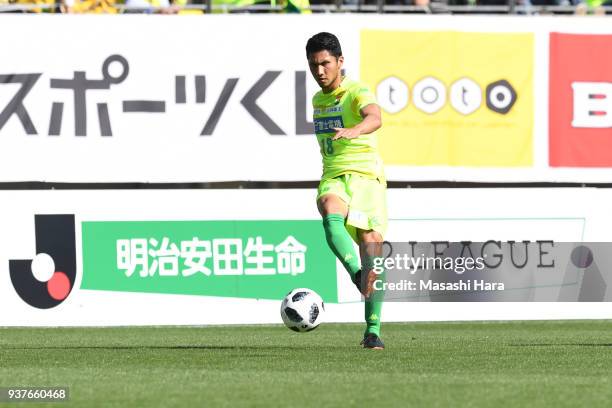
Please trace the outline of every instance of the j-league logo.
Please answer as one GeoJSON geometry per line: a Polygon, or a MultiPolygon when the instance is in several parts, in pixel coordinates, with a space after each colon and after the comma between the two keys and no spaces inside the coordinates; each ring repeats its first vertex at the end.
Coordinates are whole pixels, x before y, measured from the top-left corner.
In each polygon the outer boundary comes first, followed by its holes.
{"type": "Polygon", "coordinates": [[[44,309],[55,307],[64,301],[70,293],[75,283],[76,268],[75,220],[74,215],[35,215],[35,229],[36,253],[33,259],[17,260],[9,260],[9,268],[11,281],[17,293],[25,302],[34,307],[44,309]]]}

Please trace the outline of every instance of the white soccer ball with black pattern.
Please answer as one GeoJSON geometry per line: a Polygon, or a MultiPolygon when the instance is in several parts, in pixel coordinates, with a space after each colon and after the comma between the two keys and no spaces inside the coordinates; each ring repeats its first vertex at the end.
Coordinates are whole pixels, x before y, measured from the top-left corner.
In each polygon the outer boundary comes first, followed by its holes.
{"type": "Polygon", "coordinates": [[[325,313],[323,299],[314,291],[306,288],[297,288],[288,293],[283,300],[281,304],[281,316],[284,323],[289,329],[299,332],[305,332],[313,330],[319,326],[323,319],[324,311],[325,313]]]}

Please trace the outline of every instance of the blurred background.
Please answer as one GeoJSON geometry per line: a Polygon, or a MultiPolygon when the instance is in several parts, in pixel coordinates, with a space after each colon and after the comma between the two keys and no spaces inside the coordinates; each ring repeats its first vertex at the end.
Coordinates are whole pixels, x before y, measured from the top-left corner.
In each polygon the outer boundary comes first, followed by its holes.
{"type": "Polygon", "coordinates": [[[520,14],[529,15],[536,14],[543,15],[551,14],[604,15],[612,12],[612,0],[443,0],[439,1],[423,0],[245,0],[64,0],[60,1],[48,0],[0,0],[0,12],[11,13],[104,13],[112,14],[135,13],[188,14],[217,13],[336,13],[341,12],[374,13],[456,14],[520,14]]]}
{"type": "MultiPolygon", "coordinates": [[[[182,324],[279,323],[278,301],[294,287],[310,287],[322,295],[329,308],[329,321],[361,321],[361,299],[326,245],[314,199],[321,174],[321,156],[313,132],[311,96],[319,89],[309,72],[304,48],[308,38],[321,30],[336,33],[343,47],[346,76],[365,82],[376,95],[383,117],[379,146],[388,182],[389,241],[506,241],[609,242],[612,225],[612,41],[611,6],[602,1],[392,0],[387,1],[253,0],[222,1],[115,0],[0,1],[0,201],[5,204],[0,216],[0,266],[43,254],[41,233],[53,244],[58,228],[40,226],[44,215],[69,216],[62,229],[71,242],[70,271],[58,289],[51,266],[40,280],[32,277],[26,261],[10,275],[8,268],[2,269],[0,295],[7,309],[20,311],[1,320],[5,325],[20,325],[25,315],[35,325],[182,324]]],[[[457,305],[445,306],[428,294],[410,299],[420,305],[395,302],[384,309],[388,321],[581,318],[610,317],[611,284],[592,293],[601,303],[568,304],[599,284],[582,284],[582,270],[559,258],[564,276],[546,295],[564,306],[525,302],[541,298],[529,274],[512,276],[513,289],[522,290],[521,306],[508,306],[502,293],[485,308],[456,296],[457,305]],[[560,289],[571,285],[570,296],[560,289]]]]}

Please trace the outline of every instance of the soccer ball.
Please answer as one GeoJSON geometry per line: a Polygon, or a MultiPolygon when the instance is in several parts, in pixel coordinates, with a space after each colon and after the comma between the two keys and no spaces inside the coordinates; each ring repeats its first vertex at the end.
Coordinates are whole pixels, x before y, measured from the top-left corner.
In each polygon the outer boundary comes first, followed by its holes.
{"type": "Polygon", "coordinates": [[[288,293],[283,300],[281,304],[281,316],[284,323],[289,329],[299,332],[305,332],[313,330],[318,327],[322,321],[324,312],[324,304],[322,298],[315,292],[306,288],[297,288],[288,293]]]}

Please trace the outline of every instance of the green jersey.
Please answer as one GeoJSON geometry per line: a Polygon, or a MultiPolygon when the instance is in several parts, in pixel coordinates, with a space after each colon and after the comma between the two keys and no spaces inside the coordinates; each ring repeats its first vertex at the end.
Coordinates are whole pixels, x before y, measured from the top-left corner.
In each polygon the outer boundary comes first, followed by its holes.
{"type": "Polygon", "coordinates": [[[384,178],[382,162],[378,152],[376,133],[359,136],[353,139],[341,138],[337,140],[331,140],[335,133],[334,128],[348,128],[353,127],[360,123],[363,119],[360,112],[365,106],[376,103],[375,95],[363,84],[345,77],[338,88],[329,93],[317,92],[312,99],[314,111],[314,126],[323,161],[323,179],[330,179],[345,174],[354,173],[370,178],[384,178]]]}

